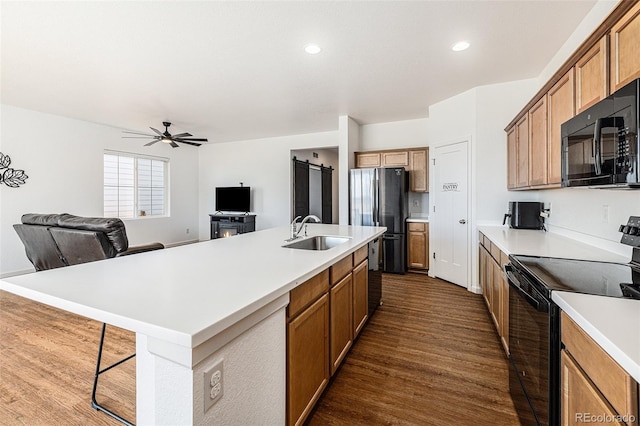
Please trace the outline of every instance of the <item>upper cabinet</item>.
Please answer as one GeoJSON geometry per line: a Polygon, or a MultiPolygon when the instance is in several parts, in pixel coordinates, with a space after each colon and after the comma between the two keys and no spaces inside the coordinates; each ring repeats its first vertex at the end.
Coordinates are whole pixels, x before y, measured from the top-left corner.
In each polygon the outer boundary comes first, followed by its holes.
{"type": "Polygon", "coordinates": [[[429,192],[428,171],[428,156],[429,150],[427,146],[424,148],[413,148],[402,150],[391,150],[379,151],[355,152],[355,162],[356,168],[381,167],[404,167],[409,173],[409,191],[416,192],[429,192]]]}
{"type": "Polygon", "coordinates": [[[528,169],[530,186],[541,185],[546,185],[548,177],[547,174],[547,164],[548,160],[547,155],[547,98],[545,96],[532,107],[528,113],[529,119],[529,164],[528,169]]]}
{"type": "Polygon", "coordinates": [[[582,44],[527,104],[505,129],[507,136],[507,188],[511,190],[554,188],[561,187],[562,159],[562,142],[561,127],[563,123],[611,94],[633,80],[640,77],[640,55],[637,50],[640,45],[640,0],[621,1],[607,18],[582,44]]]}
{"type": "Polygon", "coordinates": [[[637,3],[634,7],[621,18],[612,28],[610,33],[611,53],[611,92],[614,92],[636,78],[640,77],[640,54],[638,53],[640,45],[640,3],[637,3]]]}
{"type": "Polygon", "coordinates": [[[606,35],[580,58],[575,66],[576,80],[576,105],[578,113],[593,105],[599,101],[607,97],[609,93],[608,88],[609,79],[608,72],[608,60],[607,37],[606,35]]]}
{"type": "Polygon", "coordinates": [[[575,115],[574,74],[574,69],[572,68],[550,89],[547,96],[548,112],[547,122],[548,126],[548,130],[547,155],[548,159],[547,168],[548,176],[547,183],[554,185],[559,186],[561,182],[561,125],[566,121],[575,115]]]}

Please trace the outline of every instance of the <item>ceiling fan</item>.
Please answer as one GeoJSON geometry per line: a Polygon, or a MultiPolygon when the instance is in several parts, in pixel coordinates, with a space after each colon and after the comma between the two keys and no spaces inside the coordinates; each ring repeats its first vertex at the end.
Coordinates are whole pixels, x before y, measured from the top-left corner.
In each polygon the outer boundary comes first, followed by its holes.
{"type": "Polygon", "coordinates": [[[168,128],[171,126],[171,122],[162,122],[165,127],[164,133],[152,127],[149,128],[156,134],[149,134],[127,131],[122,132],[139,136],[123,136],[123,138],[141,138],[145,139],[152,138],[151,142],[145,144],[144,146],[149,146],[154,144],[157,142],[163,142],[169,144],[174,148],[180,147],[177,143],[182,143],[195,146],[199,146],[203,143],[207,143],[207,138],[192,138],[190,133],[182,133],[173,135],[168,132],[168,128]]]}

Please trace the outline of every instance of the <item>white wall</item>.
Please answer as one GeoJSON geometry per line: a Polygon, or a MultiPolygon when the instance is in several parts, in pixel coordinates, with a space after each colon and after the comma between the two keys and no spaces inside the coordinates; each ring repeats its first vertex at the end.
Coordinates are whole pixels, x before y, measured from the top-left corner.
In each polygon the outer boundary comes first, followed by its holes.
{"type": "Polygon", "coordinates": [[[361,150],[366,151],[402,148],[420,147],[424,147],[428,146],[427,136],[428,122],[427,118],[418,119],[384,123],[361,125],[361,150]]]}
{"type": "Polygon", "coordinates": [[[256,230],[289,224],[291,220],[291,150],[318,148],[330,148],[338,145],[337,131],[318,133],[204,145],[200,147],[199,166],[199,240],[208,240],[210,236],[209,214],[215,213],[214,191],[216,186],[236,186],[241,182],[252,188],[251,197],[252,212],[256,214],[256,230]]]}
{"type": "Polygon", "coordinates": [[[130,245],[157,241],[169,244],[195,239],[198,226],[198,172],[197,149],[186,147],[173,149],[163,144],[151,147],[142,147],[143,143],[134,139],[122,139],[121,129],[62,117],[14,107],[1,105],[1,151],[12,158],[12,167],[24,170],[29,177],[24,185],[18,188],[0,187],[2,201],[0,207],[0,276],[33,269],[24,252],[24,247],[12,227],[24,213],[68,213],[83,216],[103,217],[103,153],[105,149],[161,156],[170,158],[170,217],[125,220],[130,245]],[[191,233],[185,234],[188,227],[191,233]]]}

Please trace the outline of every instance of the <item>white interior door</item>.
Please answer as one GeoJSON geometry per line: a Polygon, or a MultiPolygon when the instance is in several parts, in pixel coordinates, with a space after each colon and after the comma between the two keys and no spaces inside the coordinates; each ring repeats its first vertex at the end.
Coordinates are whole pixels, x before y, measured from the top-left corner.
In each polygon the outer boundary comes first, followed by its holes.
{"type": "Polygon", "coordinates": [[[436,148],[434,159],[434,185],[432,194],[436,197],[433,203],[431,226],[434,232],[432,243],[433,250],[435,257],[433,261],[435,268],[434,274],[438,277],[467,288],[468,282],[469,237],[468,232],[470,224],[468,222],[469,213],[468,162],[468,141],[457,143],[436,148]]]}

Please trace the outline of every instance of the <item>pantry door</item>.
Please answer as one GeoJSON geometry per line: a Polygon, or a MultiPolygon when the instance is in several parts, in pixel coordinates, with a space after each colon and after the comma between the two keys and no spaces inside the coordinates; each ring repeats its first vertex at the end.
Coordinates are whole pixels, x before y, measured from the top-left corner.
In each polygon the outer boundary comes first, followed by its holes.
{"type": "Polygon", "coordinates": [[[433,272],[435,276],[464,287],[468,289],[469,277],[469,228],[469,176],[468,141],[437,147],[435,153],[431,167],[434,167],[434,186],[431,193],[434,197],[430,215],[430,227],[434,230],[430,244],[433,249],[432,262],[435,267],[433,272]]]}

